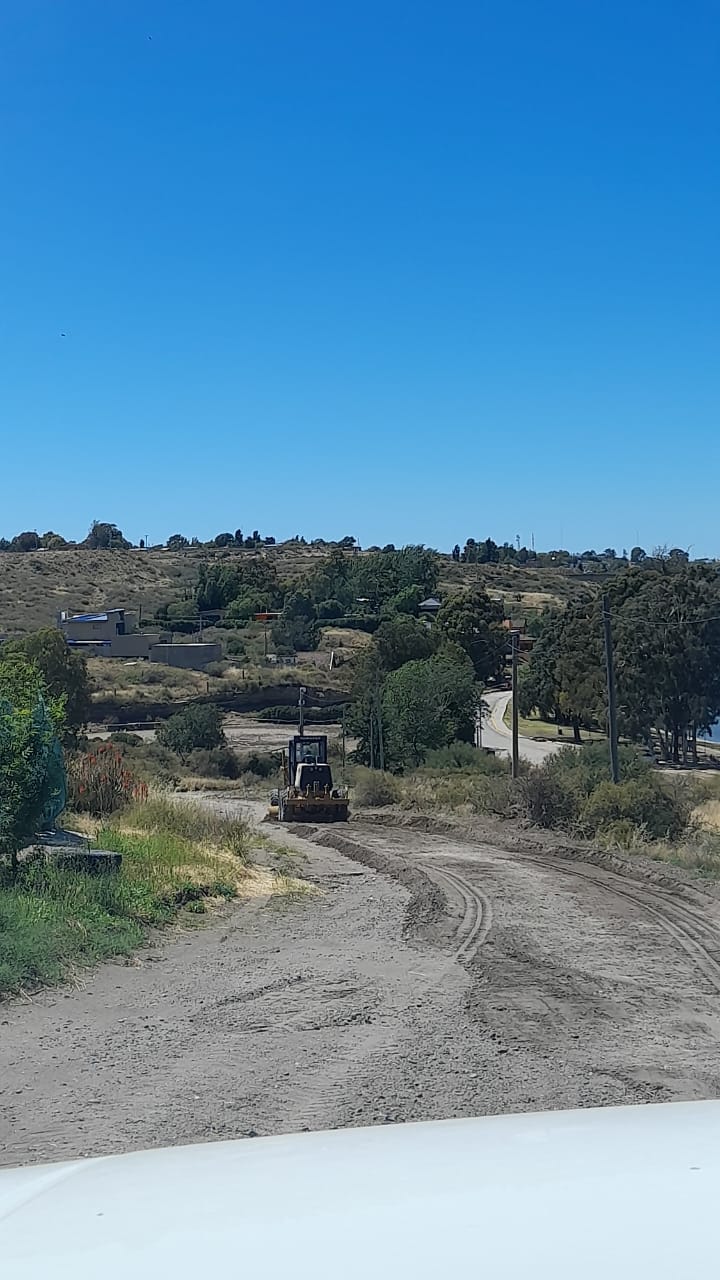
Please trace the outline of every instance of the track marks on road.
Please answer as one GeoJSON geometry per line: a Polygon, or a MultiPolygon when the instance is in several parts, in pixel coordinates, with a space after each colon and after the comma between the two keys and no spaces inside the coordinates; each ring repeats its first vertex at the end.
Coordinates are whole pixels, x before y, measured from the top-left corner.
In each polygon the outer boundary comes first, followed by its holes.
{"type": "Polygon", "coordinates": [[[455,871],[435,864],[425,863],[422,868],[428,876],[440,885],[449,900],[459,899],[463,914],[457,932],[457,946],[453,958],[464,963],[470,961],[486,939],[492,925],[492,909],[490,901],[482,891],[455,871]]]}
{"type": "Polygon", "coordinates": [[[528,860],[561,874],[574,877],[631,903],[648,915],[676,941],[716,990],[720,992],[720,963],[716,957],[720,957],[720,928],[701,913],[657,890],[645,890],[637,884],[618,884],[619,877],[609,872],[598,874],[588,865],[581,866],[570,865],[557,858],[543,858],[531,855],[528,860]]]}

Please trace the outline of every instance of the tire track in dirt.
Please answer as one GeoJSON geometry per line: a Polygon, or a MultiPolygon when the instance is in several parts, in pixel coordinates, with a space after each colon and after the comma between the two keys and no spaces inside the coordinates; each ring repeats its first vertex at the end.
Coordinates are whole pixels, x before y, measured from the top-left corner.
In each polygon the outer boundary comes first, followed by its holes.
{"type": "Polygon", "coordinates": [[[490,901],[482,891],[456,872],[425,863],[423,867],[425,874],[440,884],[446,890],[446,898],[459,897],[464,914],[459,926],[458,933],[459,944],[453,958],[460,962],[471,961],[487,937],[492,925],[492,909],[490,901]]]}
{"type": "Polygon", "coordinates": [[[714,956],[720,956],[720,930],[699,913],[656,890],[645,890],[639,886],[618,885],[614,873],[594,874],[593,869],[566,865],[560,860],[526,855],[528,860],[566,876],[572,876],[632,903],[649,915],[676,941],[716,990],[720,993],[720,964],[714,956]]]}

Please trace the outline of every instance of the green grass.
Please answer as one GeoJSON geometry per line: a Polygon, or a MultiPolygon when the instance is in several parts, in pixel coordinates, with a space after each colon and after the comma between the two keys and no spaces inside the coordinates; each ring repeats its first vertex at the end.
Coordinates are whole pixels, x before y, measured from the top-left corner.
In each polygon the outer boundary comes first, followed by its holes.
{"type": "MultiPolygon", "coordinates": [[[[573,734],[572,727],[561,726],[563,734],[559,734],[557,725],[534,716],[530,717],[518,716],[519,732],[521,736],[532,738],[537,737],[547,738],[554,741],[573,742],[573,734]]],[[[588,742],[605,741],[607,736],[598,731],[582,729],[582,740],[588,742]]],[[[512,723],[512,705],[510,701],[504,713],[503,719],[506,726],[511,729],[512,723]]]]}
{"type": "Polygon", "coordinates": [[[146,930],[142,920],[131,911],[125,884],[119,885],[110,877],[93,877],[55,869],[38,867],[22,872],[14,885],[0,887],[0,994],[11,994],[60,981],[76,970],[116,955],[127,954],[142,942],[146,930]]]}
{"type": "Polygon", "coordinates": [[[92,875],[58,868],[40,861],[22,865],[15,881],[0,881],[0,996],[14,994],[65,980],[79,970],[113,956],[127,955],[143,942],[149,927],[167,924],[183,909],[202,911],[208,898],[234,896],[242,885],[250,855],[252,837],[244,823],[191,804],[174,805],[162,797],[123,812],[97,833],[96,845],[123,854],[122,868],[118,874],[92,875]]]}

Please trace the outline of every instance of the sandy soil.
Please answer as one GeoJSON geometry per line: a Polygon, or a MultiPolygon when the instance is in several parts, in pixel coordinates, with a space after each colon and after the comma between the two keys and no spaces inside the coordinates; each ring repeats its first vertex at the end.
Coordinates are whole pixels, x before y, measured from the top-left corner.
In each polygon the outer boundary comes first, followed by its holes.
{"type": "MultiPolygon", "coordinates": [[[[206,1139],[348,1125],[521,1110],[720,1096],[720,903],[698,888],[661,876],[653,884],[527,841],[431,834],[363,822],[312,832],[274,831],[319,891],[292,901],[256,900],[203,927],[166,936],[130,964],[105,965],[76,989],[43,993],[31,1002],[0,1005],[0,1163],[8,1164],[206,1139]]],[[[233,804],[206,796],[205,803],[233,804]]]]}

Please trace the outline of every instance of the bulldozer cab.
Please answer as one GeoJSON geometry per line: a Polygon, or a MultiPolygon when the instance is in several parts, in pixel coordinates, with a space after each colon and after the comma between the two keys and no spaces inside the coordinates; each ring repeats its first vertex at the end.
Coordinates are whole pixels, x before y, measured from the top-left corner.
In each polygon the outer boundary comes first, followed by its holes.
{"type": "Polygon", "coordinates": [[[327,735],[310,736],[296,735],[288,742],[286,784],[295,786],[299,765],[327,765],[327,735]]]}

